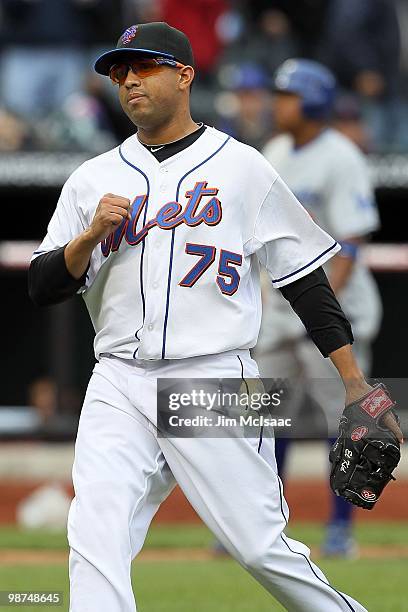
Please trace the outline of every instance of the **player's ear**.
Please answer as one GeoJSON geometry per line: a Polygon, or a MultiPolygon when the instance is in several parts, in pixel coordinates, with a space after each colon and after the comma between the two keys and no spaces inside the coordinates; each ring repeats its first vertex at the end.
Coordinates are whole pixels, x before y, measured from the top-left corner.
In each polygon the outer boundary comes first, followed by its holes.
{"type": "Polygon", "coordinates": [[[184,66],[181,70],[180,68],[179,77],[179,88],[183,90],[188,89],[190,89],[192,83],[195,75],[194,70],[191,66],[184,66]]]}

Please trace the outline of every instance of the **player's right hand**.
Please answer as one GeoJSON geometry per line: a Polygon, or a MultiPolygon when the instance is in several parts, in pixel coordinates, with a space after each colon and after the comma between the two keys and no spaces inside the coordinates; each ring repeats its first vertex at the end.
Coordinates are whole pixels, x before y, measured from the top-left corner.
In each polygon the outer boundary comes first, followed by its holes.
{"type": "Polygon", "coordinates": [[[101,199],[96,209],[94,217],[88,231],[94,241],[98,243],[102,241],[106,238],[121,224],[123,220],[131,218],[130,207],[130,199],[110,193],[106,193],[101,199]]]}

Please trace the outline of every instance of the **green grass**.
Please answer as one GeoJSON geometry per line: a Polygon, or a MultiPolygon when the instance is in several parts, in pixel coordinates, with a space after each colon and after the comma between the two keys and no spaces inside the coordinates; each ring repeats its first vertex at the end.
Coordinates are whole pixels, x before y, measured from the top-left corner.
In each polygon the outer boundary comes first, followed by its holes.
{"type": "MultiPolygon", "coordinates": [[[[356,539],[361,546],[368,546],[373,545],[378,546],[403,545],[408,546],[408,523],[392,522],[376,523],[357,523],[354,528],[354,532],[356,539]]],[[[290,526],[286,534],[295,539],[299,539],[309,545],[314,546],[319,546],[322,542],[324,535],[324,530],[321,524],[309,523],[294,523],[292,526],[289,522],[290,526]]]]}
{"type": "MultiPolygon", "coordinates": [[[[150,531],[145,544],[145,548],[193,548],[210,546],[212,539],[212,535],[206,527],[199,525],[179,525],[154,525],[150,531]]],[[[40,549],[61,550],[67,548],[66,534],[59,532],[55,533],[41,530],[20,530],[14,527],[0,527],[0,549],[40,549]]],[[[361,545],[390,545],[401,544],[408,545],[408,523],[368,523],[355,525],[355,534],[358,541],[361,545]]],[[[300,540],[311,546],[320,546],[324,533],[321,525],[312,523],[293,523],[287,531],[287,535],[300,540]]]]}
{"type": "MultiPolygon", "coordinates": [[[[207,612],[211,610],[218,612],[268,612],[285,610],[280,605],[234,562],[228,560],[220,561],[188,563],[154,564],[143,563],[135,567],[133,584],[141,612],[207,612]],[[157,588],[151,588],[155,581],[157,581],[157,588]]],[[[348,562],[332,561],[319,564],[330,580],[337,588],[360,600],[370,612],[406,612],[407,608],[402,583],[402,578],[405,566],[405,561],[367,561],[348,562]]]]}
{"type": "MultiPolygon", "coordinates": [[[[208,562],[146,562],[135,564],[133,572],[133,582],[140,612],[208,612],[212,610],[219,612],[276,612],[284,610],[236,564],[228,559],[208,562]]],[[[406,612],[407,608],[402,584],[405,562],[396,560],[376,561],[365,560],[356,562],[333,561],[320,563],[321,567],[335,586],[363,602],[370,612],[406,612]]],[[[49,566],[0,568],[0,581],[3,589],[14,590],[48,590],[64,592],[64,606],[54,608],[66,612],[68,605],[68,586],[67,569],[63,566],[49,566]]],[[[53,608],[44,606],[32,607],[19,606],[18,610],[25,612],[48,612],[53,608]]],[[[1,608],[5,610],[16,609],[9,607],[1,608]]]]}
{"type": "MultiPolygon", "coordinates": [[[[140,612],[257,612],[280,612],[284,610],[234,562],[230,558],[210,561],[136,562],[133,568],[133,582],[140,612]]],[[[406,612],[408,608],[405,597],[404,576],[406,572],[407,559],[365,559],[353,561],[319,560],[318,564],[337,588],[353,596],[364,604],[370,612],[406,612]]],[[[55,564],[51,566],[0,566],[0,590],[47,590],[64,592],[65,604],[54,609],[66,612],[68,605],[68,575],[66,564],[55,564]]],[[[212,535],[202,526],[175,526],[153,526],[146,543],[146,548],[207,547],[212,543],[212,535]]],[[[0,533],[0,560],[2,548],[59,550],[66,548],[66,534],[33,531],[24,532],[11,528],[1,528],[0,533]]],[[[356,534],[361,545],[379,545],[408,544],[408,526],[400,523],[372,523],[356,525],[356,534]]],[[[320,545],[323,533],[322,526],[311,524],[294,524],[287,534],[312,546],[320,545]]],[[[53,608],[49,606],[24,607],[19,605],[18,610],[24,612],[48,612],[53,608]]],[[[0,606],[0,610],[14,610],[17,608],[0,606]]]]}

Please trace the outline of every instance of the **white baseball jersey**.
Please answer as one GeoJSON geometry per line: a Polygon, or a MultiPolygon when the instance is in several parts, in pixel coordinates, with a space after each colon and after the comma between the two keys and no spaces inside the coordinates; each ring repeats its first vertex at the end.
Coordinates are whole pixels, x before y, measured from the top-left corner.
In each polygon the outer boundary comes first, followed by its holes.
{"type": "MultiPolygon", "coordinates": [[[[379,228],[379,218],[364,156],[352,142],[336,130],[326,129],[314,140],[301,148],[294,148],[292,136],[284,135],[272,139],[266,146],[263,153],[316,222],[339,241],[350,238],[364,236],[379,228]]],[[[377,287],[371,274],[357,259],[348,282],[338,296],[343,309],[352,324],[355,337],[370,338],[377,332],[381,315],[381,303],[377,287]]],[[[265,320],[262,325],[260,344],[277,344],[283,340],[297,337],[304,334],[304,328],[286,301],[276,292],[270,292],[266,296],[265,320]]],[[[330,263],[326,269],[330,275],[330,263]]]]}
{"type": "Polygon", "coordinates": [[[334,239],[316,224],[263,156],[255,150],[212,128],[207,128],[202,136],[184,150],[160,163],[133,135],[120,146],[86,162],[73,173],[64,186],[45,238],[33,257],[65,245],[91,224],[97,205],[104,194],[109,192],[131,199],[131,220],[126,220],[105,240],[94,249],[82,293],[95,329],[95,354],[107,353],[127,359],[174,359],[222,352],[233,349],[254,347],[257,339],[261,317],[259,260],[265,265],[275,287],[281,287],[305,275],[328,260],[340,248],[334,239]]]}

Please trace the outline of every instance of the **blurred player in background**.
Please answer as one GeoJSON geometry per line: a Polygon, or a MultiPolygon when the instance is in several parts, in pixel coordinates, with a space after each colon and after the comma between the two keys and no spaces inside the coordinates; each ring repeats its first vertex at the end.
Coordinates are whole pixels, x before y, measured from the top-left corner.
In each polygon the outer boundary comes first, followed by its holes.
{"type": "Polygon", "coordinates": [[[218,105],[221,116],[220,128],[235,138],[259,150],[265,146],[272,128],[270,108],[271,104],[270,79],[266,71],[255,63],[244,62],[239,65],[229,65],[220,70],[219,82],[229,89],[228,98],[225,98],[225,94],[221,97],[221,101],[218,105]]]}
{"type": "MultiPolygon", "coordinates": [[[[379,219],[364,157],[357,147],[338,131],[329,127],[328,122],[335,100],[335,78],[328,69],[314,61],[293,59],[285,61],[277,71],[274,82],[274,115],[276,126],[281,133],[267,144],[263,152],[316,222],[341,243],[342,249],[332,260],[326,271],[344,311],[352,324],[355,341],[353,350],[365,374],[369,375],[371,363],[371,344],[379,329],[382,309],[378,289],[369,271],[359,262],[359,246],[379,225],[379,219]]],[[[305,330],[295,313],[286,300],[268,284],[265,292],[264,315],[256,355],[262,377],[280,377],[307,380],[308,395],[318,404],[327,416],[329,437],[336,436],[342,393],[340,384],[337,392],[336,372],[329,360],[323,359],[315,345],[307,338],[305,330]]],[[[349,556],[356,551],[351,532],[352,506],[342,499],[333,495],[331,515],[323,551],[327,555],[349,556]]],[[[277,458],[280,471],[284,474],[288,438],[277,441],[277,458]]],[[[299,410],[304,396],[303,390],[294,401],[299,410]]]]}

